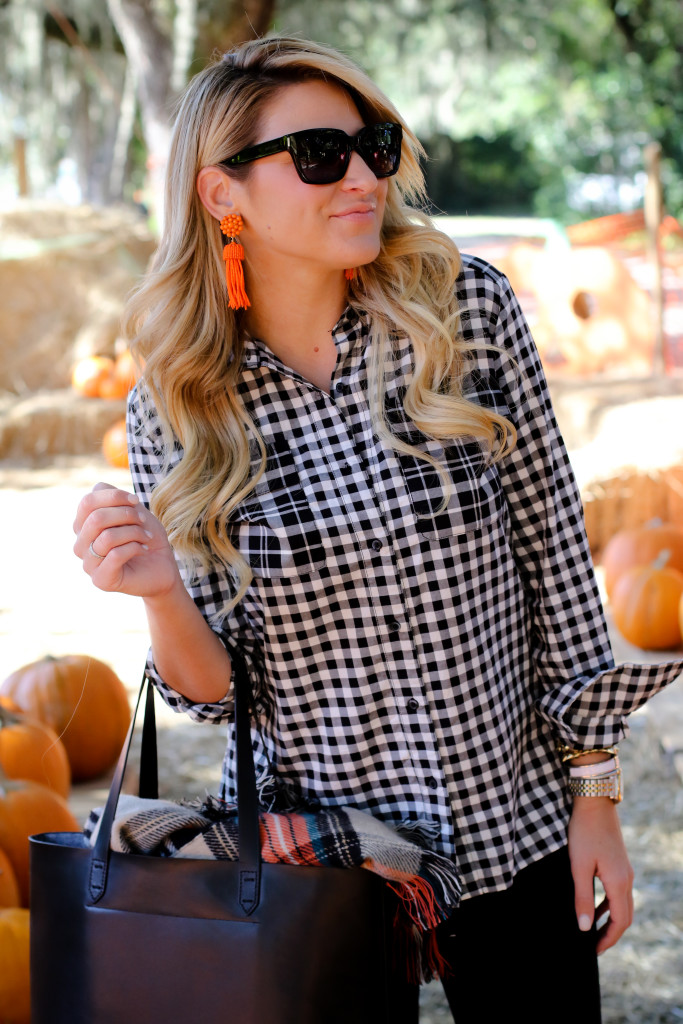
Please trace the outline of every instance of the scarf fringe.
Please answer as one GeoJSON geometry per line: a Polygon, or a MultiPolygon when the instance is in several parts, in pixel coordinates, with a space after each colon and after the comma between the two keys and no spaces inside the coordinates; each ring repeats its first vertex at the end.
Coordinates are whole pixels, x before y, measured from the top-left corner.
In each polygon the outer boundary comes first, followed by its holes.
{"type": "Polygon", "coordinates": [[[415,985],[425,984],[433,980],[438,980],[447,976],[451,970],[450,966],[440,953],[435,930],[423,932],[402,914],[399,906],[395,915],[393,934],[393,967],[396,972],[404,972],[409,983],[415,985]]]}
{"type": "Polygon", "coordinates": [[[399,882],[386,879],[386,883],[399,900],[394,920],[394,950],[395,966],[404,964],[410,983],[419,985],[434,979],[442,978],[449,972],[449,965],[439,951],[436,929],[459,906],[461,887],[456,872],[440,871],[435,857],[432,864],[424,865],[424,871],[429,877],[416,876],[399,882]],[[436,897],[435,882],[441,891],[441,901],[436,897]]]}
{"type": "Polygon", "coordinates": [[[392,826],[396,834],[409,841],[414,843],[427,850],[433,849],[435,841],[438,839],[440,831],[438,823],[421,819],[412,820],[406,819],[396,825],[392,826]]]}

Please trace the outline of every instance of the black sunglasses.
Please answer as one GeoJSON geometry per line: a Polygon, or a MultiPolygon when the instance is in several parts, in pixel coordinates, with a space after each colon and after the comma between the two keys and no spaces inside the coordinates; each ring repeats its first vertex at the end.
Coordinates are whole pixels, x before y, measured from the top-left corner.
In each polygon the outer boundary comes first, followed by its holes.
{"type": "Polygon", "coordinates": [[[303,130],[247,148],[222,162],[223,166],[230,167],[239,166],[282,151],[289,151],[300,179],[308,184],[330,184],[342,180],[348,169],[351,153],[356,150],[376,177],[381,178],[392,176],[398,171],[401,154],[402,128],[400,124],[390,122],[366,126],[354,136],[349,136],[343,130],[330,128],[303,130]]]}

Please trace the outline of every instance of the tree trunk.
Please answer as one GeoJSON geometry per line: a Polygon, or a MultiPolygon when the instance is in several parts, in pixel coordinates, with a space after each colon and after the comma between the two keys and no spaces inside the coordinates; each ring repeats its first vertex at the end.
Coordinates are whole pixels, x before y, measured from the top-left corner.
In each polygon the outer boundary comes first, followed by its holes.
{"type": "Polygon", "coordinates": [[[173,25],[173,60],[171,78],[171,87],[176,92],[180,92],[185,85],[187,73],[192,61],[197,35],[197,0],[176,0],[176,7],[173,25]]]}
{"type": "Polygon", "coordinates": [[[276,0],[231,0],[227,13],[218,17],[212,14],[199,29],[198,50],[201,54],[210,54],[215,50],[226,51],[247,40],[262,37],[269,29],[275,12],[276,0]]]}
{"type": "Polygon", "coordinates": [[[93,152],[92,136],[93,128],[90,112],[91,99],[89,82],[82,62],[78,61],[75,68],[79,81],[79,85],[74,103],[73,133],[79,191],[83,202],[91,202],[93,198],[92,190],[93,152]]]}
{"type": "Polygon", "coordinates": [[[30,191],[26,154],[26,139],[23,135],[15,134],[14,141],[14,162],[18,196],[23,197],[29,197],[30,191]]]}
{"type": "Polygon", "coordinates": [[[109,12],[123,45],[136,85],[143,130],[148,151],[147,164],[153,214],[160,232],[163,221],[164,178],[171,137],[170,110],[173,97],[171,87],[171,75],[173,63],[173,50],[171,38],[164,33],[158,23],[151,0],[108,0],[109,12]]]}
{"type": "Polygon", "coordinates": [[[644,209],[648,240],[648,253],[652,269],[652,294],[654,310],[655,344],[653,363],[653,372],[655,376],[664,376],[667,370],[666,336],[664,330],[664,297],[662,263],[659,232],[663,208],[661,174],[661,146],[657,143],[651,143],[645,147],[645,159],[647,174],[644,209]]]}
{"type": "Polygon", "coordinates": [[[134,132],[136,103],[135,94],[135,79],[130,65],[126,63],[126,68],[124,82],[120,104],[115,140],[112,155],[108,186],[110,198],[117,202],[123,198],[126,171],[127,167],[129,145],[134,132]]]}
{"type": "Polygon", "coordinates": [[[225,35],[229,41],[226,49],[249,39],[258,38],[266,33],[270,26],[275,8],[275,0],[242,0],[242,2],[235,5],[235,13],[229,24],[225,35]]]}
{"type": "MultiPolygon", "coordinates": [[[[153,0],[107,0],[110,15],[121,40],[130,66],[134,74],[143,130],[148,152],[148,176],[153,212],[159,232],[163,221],[164,180],[171,136],[171,104],[184,82],[192,56],[188,46],[183,46],[183,40],[173,40],[171,31],[165,32],[160,25],[155,12],[153,0]],[[182,69],[179,62],[186,62],[182,69]]],[[[225,49],[247,39],[258,37],[267,31],[272,18],[276,0],[233,0],[226,15],[210,24],[211,41],[202,52],[209,53],[217,47],[225,49]]],[[[188,32],[187,20],[195,17],[195,0],[184,0],[178,5],[176,30],[184,34],[188,32]]]]}

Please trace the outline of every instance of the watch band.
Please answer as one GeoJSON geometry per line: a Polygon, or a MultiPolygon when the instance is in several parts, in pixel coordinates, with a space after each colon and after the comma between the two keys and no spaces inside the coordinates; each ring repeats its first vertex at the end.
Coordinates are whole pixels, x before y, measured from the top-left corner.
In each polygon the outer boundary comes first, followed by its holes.
{"type": "Polygon", "coordinates": [[[609,797],[613,802],[618,803],[623,799],[623,795],[621,775],[621,770],[618,767],[602,777],[570,777],[568,783],[569,793],[573,796],[598,797],[609,797]]]}

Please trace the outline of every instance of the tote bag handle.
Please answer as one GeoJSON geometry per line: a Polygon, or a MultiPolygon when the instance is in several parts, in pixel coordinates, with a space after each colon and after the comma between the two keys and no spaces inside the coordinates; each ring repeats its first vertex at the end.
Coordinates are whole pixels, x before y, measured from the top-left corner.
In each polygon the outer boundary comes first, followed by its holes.
{"type": "MultiPolygon", "coordinates": [[[[261,887],[261,862],[258,799],[251,741],[249,710],[251,691],[245,665],[239,653],[231,652],[236,731],[239,861],[239,882],[238,901],[246,915],[253,913],[259,903],[261,887]]],[[[111,835],[142,694],[147,686],[140,759],[139,796],[154,799],[158,798],[158,779],[154,687],[145,674],[142,681],[128,733],[123,746],[100,821],[99,830],[91,858],[88,899],[90,904],[95,904],[102,899],[106,891],[111,848],[111,835]]]]}

